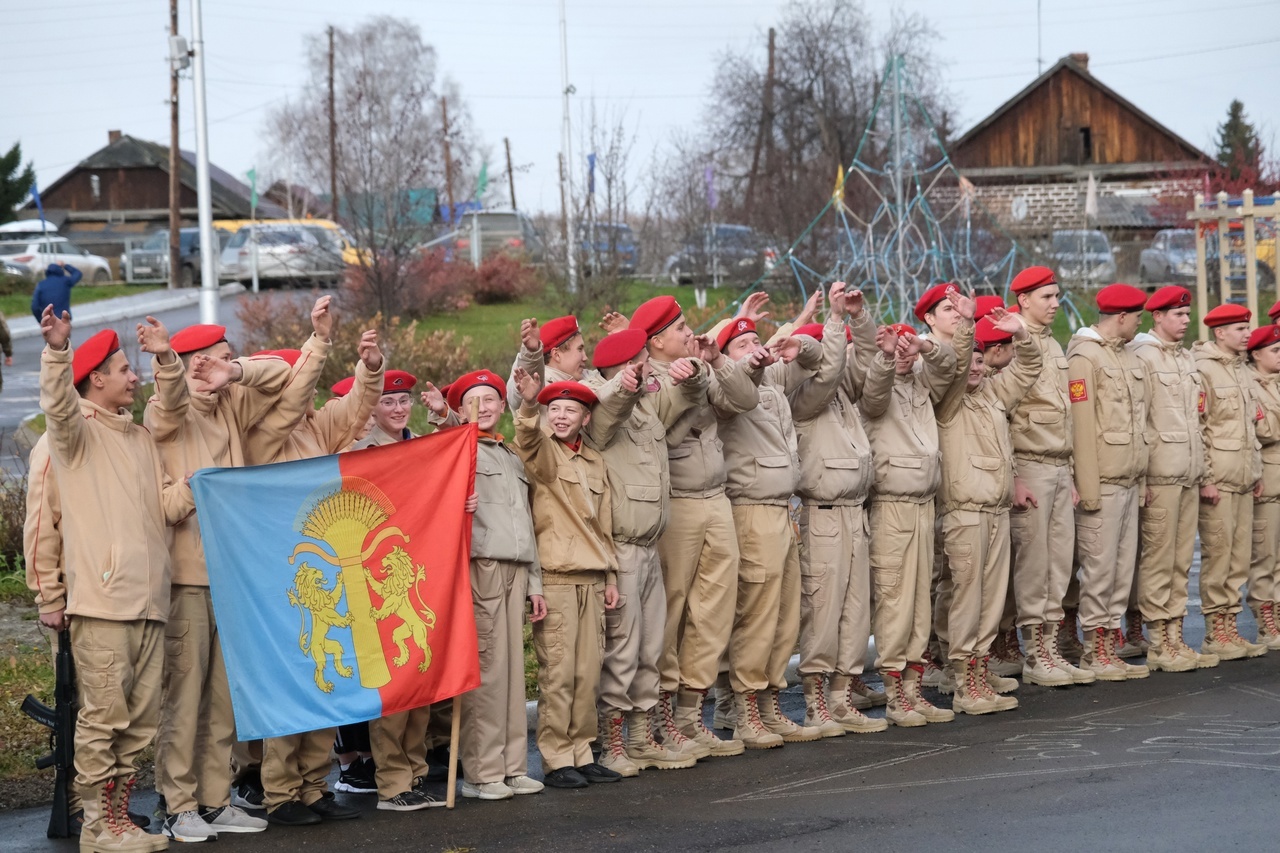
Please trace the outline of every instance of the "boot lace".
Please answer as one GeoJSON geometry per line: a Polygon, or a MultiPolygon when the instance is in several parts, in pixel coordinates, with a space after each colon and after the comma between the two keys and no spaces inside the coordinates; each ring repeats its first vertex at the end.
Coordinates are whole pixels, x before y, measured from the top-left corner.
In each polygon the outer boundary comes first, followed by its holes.
{"type": "MultiPolygon", "coordinates": [[[[825,680],[819,677],[816,681],[816,690],[815,694],[814,705],[816,712],[816,719],[821,723],[832,721],[832,717],[827,704],[826,697],[825,680]]],[[[775,701],[777,695],[775,692],[775,701]]]]}
{"type": "Polygon", "coordinates": [[[623,717],[611,717],[608,720],[608,736],[606,748],[609,754],[616,757],[625,757],[625,745],[623,737],[623,717]]]}
{"type": "Polygon", "coordinates": [[[109,831],[118,836],[123,834],[126,830],[118,821],[115,810],[114,795],[116,780],[112,779],[103,786],[101,797],[101,808],[109,831]]]}
{"type": "Polygon", "coordinates": [[[691,740],[681,732],[676,724],[672,707],[676,697],[669,693],[663,693],[661,697],[661,721],[660,725],[664,743],[676,749],[681,748],[691,740]]]}

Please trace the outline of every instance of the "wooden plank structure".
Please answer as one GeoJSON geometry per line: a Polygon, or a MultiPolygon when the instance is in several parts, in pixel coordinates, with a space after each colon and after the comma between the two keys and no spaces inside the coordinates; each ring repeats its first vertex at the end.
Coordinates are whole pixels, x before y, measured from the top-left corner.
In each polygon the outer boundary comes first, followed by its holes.
{"type": "Polygon", "coordinates": [[[1186,214],[1188,220],[1195,222],[1197,261],[1196,266],[1197,288],[1197,303],[1200,315],[1199,336],[1201,340],[1208,340],[1208,329],[1203,322],[1203,316],[1208,309],[1207,232],[1216,231],[1219,304],[1237,300],[1240,296],[1233,288],[1230,261],[1230,224],[1234,221],[1241,221],[1244,244],[1244,300],[1256,323],[1260,317],[1258,301],[1256,220],[1260,217],[1273,219],[1280,226],[1280,197],[1272,196],[1255,200],[1252,190],[1245,190],[1239,200],[1232,199],[1224,192],[1219,192],[1213,202],[1207,202],[1204,194],[1198,193],[1194,196],[1194,209],[1186,214]]]}

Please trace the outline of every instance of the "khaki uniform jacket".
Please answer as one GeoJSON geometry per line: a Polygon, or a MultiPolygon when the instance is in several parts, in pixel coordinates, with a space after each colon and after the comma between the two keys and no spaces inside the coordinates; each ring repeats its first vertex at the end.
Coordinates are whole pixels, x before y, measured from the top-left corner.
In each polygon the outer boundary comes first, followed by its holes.
{"type": "MultiPolygon", "coordinates": [[[[402,430],[402,434],[398,436],[387,433],[379,425],[374,425],[367,436],[354,444],[350,449],[355,450],[391,445],[405,440],[420,437],[406,427],[402,430]]],[[[381,397],[381,390],[378,396],[381,397]]]]}
{"type": "Polygon", "coordinates": [[[1101,484],[1129,487],[1143,484],[1148,463],[1147,436],[1147,374],[1142,364],[1123,340],[1103,338],[1093,326],[1077,330],[1069,342],[1068,355],[1074,458],[1074,481],[1081,511],[1092,512],[1101,509],[1101,484]]]}
{"type": "Polygon", "coordinates": [[[1220,491],[1242,494],[1251,490],[1262,474],[1260,449],[1255,426],[1263,414],[1256,387],[1242,356],[1233,356],[1223,351],[1213,342],[1198,341],[1191,347],[1196,368],[1202,379],[1204,403],[1200,410],[1201,433],[1205,456],[1204,484],[1212,484],[1220,491]]]}
{"type": "MultiPolygon", "coordinates": [[[[796,491],[804,503],[827,506],[859,506],[864,503],[873,485],[875,473],[872,449],[856,405],[861,396],[866,374],[867,355],[874,351],[874,327],[864,312],[850,324],[854,339],[847,347],[840,318],[828,319],[823,332],[823,350],[824,368],[829,362],[839,365],[837,379],[825,404],[819,408],[796,395],[792,397],[792,415],[795,423],[800,463],[800,481],[796,491]]],[[[822,384],[815,376],[809,391],[822,384]]]]}
{"type": "Polygon", "coordinates": [[[593,583],[603,579],[610,584],[616,583],[617,561],[612,539],[612,505],[604,460],[598,452],[582,441],[576,452],[545,431],[540,406],[527,409],[522,406],[514,417],[516,431],[515,450],[523,462],[532,485],[531,507],[544,584],[593,583]]]}
{"type": "MultiPolygon", "coordinates": [[[[235,359],[243,371],[241,381],[213,395],[189,391],[182,362],[176,355],[170,364],[161,364],[153,358],[156,393],[148,402],[143,422],[154,438],[167,474],[175,480],[182,480],[189,474],[207,467],[236,467],[245,465],[243,437],[250,427],[260,421],[287,386],[291,373],[288,363],[276,357],[253,357],[235,359]]],[[[176,525],[172,546],[174,584],[204,586],[209,584],[198,520],[193,516],[176,525]]]]}
{"type": "Polygon", "coordinates": [[[44,433],[37,441],[29,454],[24,535],[24,562],[28,588],[36,593],[36,603],[40,613],[56,612],[67,608],[61,529],[61,503],[49,447],[48,433],[44,433]]]}
{"type": "MultiPolygon", "coordinates": [[[[356,364],[354,388],[346,396],[331,398],[318,411],[309,403],[301,419],[285,437],[283,444],[273,459],[264,461],[292,461],[339,453],[351,445],[355,436],[367,421],[382,394],[385,360],[377,371],[369,371],[361,361],[356,364]]],[[[260,429],[272,419],[277,410],[273,410],[260,424],[260,429]]],[[[260,464],[250,457],[250,464],[260,464]]],[[[270,425],[268,429],[278,428],[270,425]]]]}
{"type": "Polygon", "coordinates": [[[528,595],[542,595],[542,574],[530,504],[530,481],[525,467],[515,452],[504,443],[486,435],[481,435],[478,443],[475,487],[478,500],[476,512],[472,516],[471,558],[497,560],[525,564],[528,568],[528,595]]]}
{"type": "MultiPolygon", "coordinates": [[[[878,351],[871,362],[859,404],[875,455],[876,476],[873,497],[923,503],[934,497],[940,483],[940,456],[934,406],[958,378],[955,353],[951,346],[935,342],[929,352],[922,354],[920,369],[901,375],[896,375],[894,359],[878,351]]],[[[957,346],[965,346],[957,335],[957,346]]]]}
{"type": "Polygon", "coordinates": [[[1073,451],[1071,417],[1068,400],[1068,362],[1062,348],[1052,336],[1050,329],[1026,320],[1027,327],[1040,350],[1043,367],[1041,375],[1035,384],[1012,413],[1011,428],[1015,457],[1044,463],[1060,465],[1070,463],[1073,451]]]}
{"type": "Polygon", "coordinates": [[[1260,502],[1280,502],[1280,374],[1264,374],[1251,366],[1249,371],[1255,380],[1264,417],[1256,423],[1256,431],[1261,447],[1262,476],[1263,488],[1262,495],[1256,499],[1260,502]]]}
{"type": "Polygon", "coordinates": [[[612,537],[614,541],[646,546],[655,544],[665,529],[669,518],[669,466],[666,441],[666,428],[658,413],[662,412],[669,421],[674,421],[705,399],[708,376],[705,366],[700,363],[698,374],[677,386],[660,384],[651,380],[657,390],[631,393],[622,388],[617,375],[608,381],[592,376],[587,382],[597,393],[599,402],[586,429],[587,438],[605,459],[612,504],[612,537]]]}
{"type": "MultiPolygon", "coordinates": [[[[709,369],[709,379],[705,398],[673,421],[668,421],[659,409],[659,416],[667,425],[667,442],[670,472],[671,497],[698,498],[715,496],[723,492],[728,475],[718,430],[718,416],[729,416],[752,410],[759,402],[758,384],[762,375],[726,358],[720,369],[711,369],[699,360],[700,369],[709,369]]],[[[650,358],[650,364],[654,374],[663,388],[671,386],[669,376],[670,364],[650,358]]]]}
{"type": "Polygon", "coordinates": [[[531,352],[525,349],[522,344],[513,362],[512,369],[507,382],[507,403],[510,410],[514,413],[521,407],[521,401],[515,378],[515,368],[522,367],[532,376],[539,378],[542,386],[561,381],[580,381],[593,387],[604,382],[598,370],[585,367],[582,380],[575,380],[569,375],[545,363],[544,358],[544,351],[541,346],[536,350],[531,352]]]}
{"type": "Polygon", "coordinates": [[[1146,481],[1148,485],[1172,485],[1199,488],[1204,474],[1204,447],[1202,443],[1199,410],[1202,385],[1191,352],[1179,343],[1166,342],[1151,334],[1141,332],[1130,346],[1147,371],[1149,395],[1147,409],[1147,441],[1149,453],[1146,481]]]}
{"type": "Polygon", "coordinates": [[[816,408],[836,385],[839,375],[839,363],[823,364],[823,347],[814,339],[801,335],[801,352],[792,363],[777,362],[765,368],[758,388],[759,404],[746,412],[721,418],[719,428],[727,469],[726,493],[733,504],[787,506],[801,481],[797,438],[787,395],[813,396],[810,408],[816,408]],[[819,387],[810,386],[816,377],[815,370],[823,374],[819,387]]]}
{"type": "Polygon", "coordinates": [[[312,334],[303,345],[298,361],[292,366],[288,384],[276,403],[259,422],[251,426],[242,441],[246,465],[256,465],[278,461],[284,444],[309,411],[315,411],[315,387],[332,347],[332,343],[321,340],[312,334]]]}
{"type": "Polygon", "coordinates": [[[966,510],[986,511],[1009,509],[1013,495],[1012,441],[1007,414],[1015,408],[1042,373],[1041,350],[1032,338],[1023,341],[1014,340],[1015,358],[1004,371],[987,374],[976,389],[968,391],[966,381],[949,389],[936,410],[941,454],[942,474],[939,492],[941,511],[966,510]]]}
{"type": "Polygon", "coordinates": [[[60,520],[68,615],[123,621],[168,621],[171,579],[167,526],[193,515],[192,493],[184,481],[173,482],[165,475],[158,450],[147,430],[135,424],[128,410],[112,412],[79,397],[72,384],[72,349],[44,349],[41,367],[41,407],[46,416],[48,443],[63,513],[60,520]]]}

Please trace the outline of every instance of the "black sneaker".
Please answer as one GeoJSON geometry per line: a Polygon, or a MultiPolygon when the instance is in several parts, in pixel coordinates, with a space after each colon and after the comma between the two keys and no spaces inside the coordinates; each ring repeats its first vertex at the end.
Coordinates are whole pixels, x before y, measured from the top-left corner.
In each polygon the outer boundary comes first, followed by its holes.
{"type": "Polygon", "coordinates": [[[546,772],[544,776],[544,783],[548,786],[556,788],[570,789],[585,788],[589,784],[586,778],[576,769],[572,767],[563,767],[546,772]]]}
{"type": "Polygon", "coordinates": [[[413,780],[412,791],[430,802],[432,807],[446,806],[447,785],[432,781],[429,776],[418,776],[413,780]]]}
{"type": "Polygon", "coordinates": [[[358,794],[368,794],[377,792],[374,761],[368,758],[357,758],[345,769],[340,770],[339,780],[333,786],[336,791],[358,794]]]}
{"type": "Polygon", "coordinates": [[[265,810],[265,795],[260,783],[255,784],[253,780],[247,780],[237,783],[232,792],[232,804],[242,809],[255,810],[265,810]]]}
{"type": "Polygon", "coordinates": [[[421,795],[413,791],[406,791],[386,800],[379,800],[377,806],[378,810],[411,811],[425,809],[439,804],[435,804],[421,795]]]}
{"type": "Polygon", "coordinates": [[[310,808],[306,806],[300,801],[292,800],[277,807],[267,813],[267,820],[272,823],[285,826],[301,826],[318,824],[322,822],[322,817],[310,808]]]}
{"type": "Polygon", "coordinates": [[[622,778],[620,774],[597,763],[593,762],[576,768],[577,772],[589,783],[607,783],[618,782],[622,778]]]}
{"type": "Polygon", "coordinates": [[[326,790],[320,799],[308,805],[307,808],[324,820],[343,820],[361,818],[361,813],[357,809],[338,802],[334,794],[326,790]]]}

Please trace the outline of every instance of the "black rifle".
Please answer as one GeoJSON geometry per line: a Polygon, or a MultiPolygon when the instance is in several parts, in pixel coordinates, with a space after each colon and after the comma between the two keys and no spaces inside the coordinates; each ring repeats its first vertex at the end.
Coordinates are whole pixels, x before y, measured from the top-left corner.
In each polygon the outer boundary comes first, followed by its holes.
{"type": "Polygon", "coordinates": [[[32,695],[28,694],[21,704],[21,710],[33,720],[50,729],[50,753],[37,759],[35,764],[38,769],[55,768],[55,783],[52,810],[47,832],[49,838],[71,838],[69,805],[67,795],[68,781],[73,775],[74,741],[77,711],[75,705],[75,675],[69,630],[64,628],[60,633],[55,665],[55,708],[50,708],[32,695]]]}

